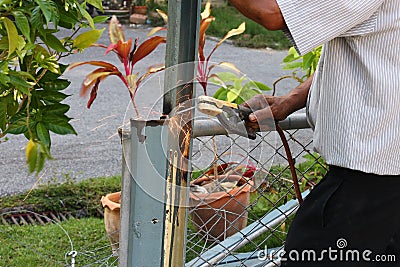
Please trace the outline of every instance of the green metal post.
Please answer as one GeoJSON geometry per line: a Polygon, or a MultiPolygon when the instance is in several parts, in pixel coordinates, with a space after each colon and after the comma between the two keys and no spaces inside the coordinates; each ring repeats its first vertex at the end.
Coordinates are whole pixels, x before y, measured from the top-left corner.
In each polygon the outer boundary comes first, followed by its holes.
{"type": "Polygon", "coordinates": [[[191,151],[192,119],[193,115],[191,111],[179,114],[179,110],[183,110],[193,105],[192,100],[195,96],[193,81],[195,76],[198,46],[198,34],[201,0],[169,0],[168,5],[168,26],[166,64],[167,69],[165,78],[164,91],[163,113],[170,116],[170,122],[168,143],[169,165],[167,169],[167,176],[165,214],[163,248],[163,267],[173,267],[184,266],[185,260],[188,197],[189,193],[188,186],[191,151]],[[170,113],[174,110],[174,114],[170,113]]]}

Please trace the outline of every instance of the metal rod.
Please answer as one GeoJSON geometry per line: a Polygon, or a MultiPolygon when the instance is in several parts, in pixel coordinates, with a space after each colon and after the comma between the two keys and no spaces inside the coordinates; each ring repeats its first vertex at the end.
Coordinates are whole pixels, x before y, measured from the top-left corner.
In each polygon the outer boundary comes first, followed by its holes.
{"type": "MultiPolygon", "coordinates": [[[[194,138],[199,137],[205,136],[222,135],[226,135],[228,134],[224,127],[215,119],[200,119],[194,121],[193,136],[194,138]]],[[[301,129],[310,128],[310,126],[307,121],[306,114],[304,113],[297,114],[293,114],[283,121],[280,121],[279,124],[283,130],[301,129]]],[[[275,128],[265,130],[270,131],[275,130],[275,128]]]]}

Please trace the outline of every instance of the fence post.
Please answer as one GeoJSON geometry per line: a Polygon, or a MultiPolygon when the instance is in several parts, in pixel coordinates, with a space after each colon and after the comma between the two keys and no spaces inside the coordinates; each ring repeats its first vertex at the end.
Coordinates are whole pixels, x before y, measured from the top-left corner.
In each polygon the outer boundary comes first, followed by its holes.
{"type": "Polygon", "coordinates": [[[162,242],[163,236],[165,181],[165,177],[167,162],[163,148],[162,140],[165,140],[168,133],[168,123],[162,120],[156,121],[149,121],[131,120],[131,131],[122,133],[123,153],[123,163],[121,205],[121,222],[119,256],[119,267],[149,267],[160,266],[163,257],[162,242]]]}
{"type": "MultiPolygon", "coordinates": [[[[192,100],[195,96],[193,82],[196,70],[195,65],[198,53],[198,34],[201,0],[170,0],[168,4],[168,26],[166,64],[167,69],[165,76],[163,111],[165,115],[173,116],[183,109],[193,106],[192,100]],[[174,114],[170,113],[175,108],[174,114]]],[[[170,133],[168,141],[169,165],[167,172],[166,212],[163,245],[164,255],[162,267],[175,267],[184,266],[185,260],[187,224],[188,188],[189,174],[192,140],[192,112],[189,111],[170,119],[178,123],[170,123],[170,133]]]]}

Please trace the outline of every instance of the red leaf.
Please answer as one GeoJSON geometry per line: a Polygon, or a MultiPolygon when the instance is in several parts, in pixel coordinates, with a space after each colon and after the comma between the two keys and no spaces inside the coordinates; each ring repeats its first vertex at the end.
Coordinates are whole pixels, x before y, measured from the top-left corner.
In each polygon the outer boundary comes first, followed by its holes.
{"type": "Polygon", "coordinates": [[[89,101],[88,99],[87,108],[89,109],[96,98],[97,96],[98,87],[101,81],[101,79],[98,79],[95,84],[91,91],[89,101]]]}
{"type": "Polygon", "coordinates": [[[205,59],[204,53],[204,49],[206,38],[206,32],[211,23],[215,18],[213,17],[208,17],[206,18],[201,20],[200,24],[199,41],[199,55],[200,61],[204,61],[205,59]]]}
{"type": "Polygon", "coordinates": [[[106,55],[111,51],[115,50],[117,48],[118,44],[113,44],[113,43],[109,45],[106,50],[104,54],[106,55]]]}
{"type": "Polygon", "coordinates": [[[111,43],[116,44],[119,40],[124,41],[125,41],[124,33],[123,30],[122,26],[115,15],[113,15],[110,21],[109,26],[109,36],[111,43]]]}
{"type": "Polygon", "coordinates": [[[116,49],[119,56],[122,62],[122,59],[125,59],[127,62],[129,58],[129,54],[132,46],[132,40],[131,38],[126,42],[118,41],[118,44],[116,49]]]}
{"type": "Polygon", "coordinates": [[[165,43],[167,38],[159,36],[155,36],[147,40],[140,45],[135,52],[132,57],[132,60],[131,65],[134,66],[135,64],[136,63],[148,55],[153,51],[154,51],[157,46],[162,43],[165,43]]]}
{"type": "Polygon", "coordinates": [[[86,65],[90,65],[97,66],[109,69],[111,71],[118,71],[118,68],[114,65],[110,63],[102,61],[87,61],[85,62],[78,62],[70,64],[70,65],[67,69],[67,71],[79,66],[86,65]]]}
{"type": "Polygon", "coordinates": [[[118,77],[121,73],[119,71],[111,70],[104,68],[99,68],[88,74],[83,82],[81,87],[81,91],[80,96],[85,96],[86,95],[88,90],[92,88],[97,82],[101,82],[102,81],[106,78],[111,75],[118,75],[118,77]]]}

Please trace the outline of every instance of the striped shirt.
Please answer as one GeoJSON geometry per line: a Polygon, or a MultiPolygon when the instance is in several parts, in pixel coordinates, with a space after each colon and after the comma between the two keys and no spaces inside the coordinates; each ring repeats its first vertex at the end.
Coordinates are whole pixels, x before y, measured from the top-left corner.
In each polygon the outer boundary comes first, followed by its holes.
{"type": "Polygon", "coordinates": [[[400,175],[400,169],[400,0],[324,0],[320,1],[300,0],[277,0],[289,30],[290,36],[299,53],[304,54],[318,46],[324,44],[320,62],[314,77],[307,105],[308,120],[314,129],[314,147],[324,158],[328,164],[381,175],[400,175]]]}

